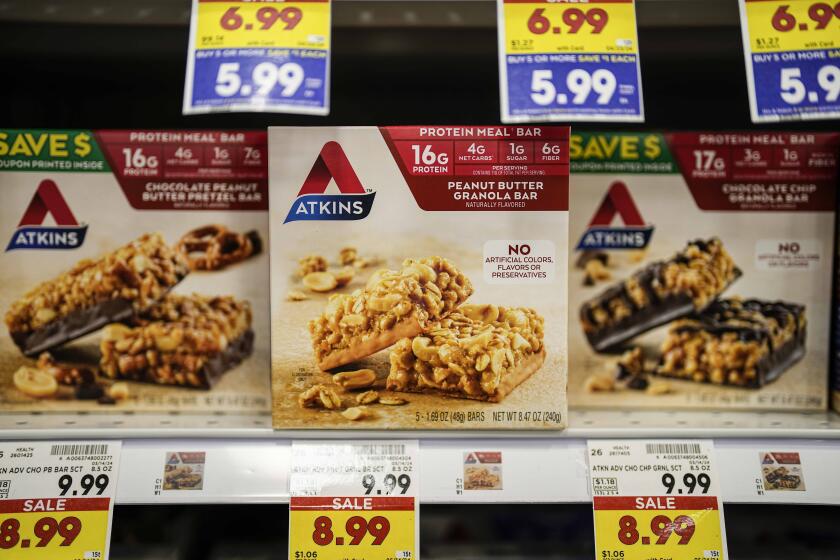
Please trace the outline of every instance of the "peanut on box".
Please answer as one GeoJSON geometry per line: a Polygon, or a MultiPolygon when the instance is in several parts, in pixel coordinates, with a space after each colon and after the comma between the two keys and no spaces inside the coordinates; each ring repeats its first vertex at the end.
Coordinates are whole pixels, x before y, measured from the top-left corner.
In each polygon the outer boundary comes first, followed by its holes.
{"type": "Polygon", "coordinates": [[[814,133],[720,132],[712,133],[576,133],[571,140],[573,214],[570,242],[571,365],[570,398],[574,405],[599,407],[656,408],[824,409],[827,405],[827,373],[838,148],[840,135],[814,133]]]}
{"type": "Polygon", "coordinates": [[[471,430],[475,429],[559,429],[566,425],[566,294],[568,210],[568,127],[437,126],[433,127],[276,128],[269,131],[270,171],[272,350],[273,415],[275,428],[471,430]]]}
{"type": "Polygon", "coordinates": [[[267,412],[270,406],[267,373],[269,363],[267,238],[268,234],[266,133],[227,131],[90,131],[0,130],[0,183],[4,195],[0,213],[0,237],[6,248],[0,257],[0,306],[4,319],[0,341],[0,407],[5,411],[187,411],[267,412]]]}

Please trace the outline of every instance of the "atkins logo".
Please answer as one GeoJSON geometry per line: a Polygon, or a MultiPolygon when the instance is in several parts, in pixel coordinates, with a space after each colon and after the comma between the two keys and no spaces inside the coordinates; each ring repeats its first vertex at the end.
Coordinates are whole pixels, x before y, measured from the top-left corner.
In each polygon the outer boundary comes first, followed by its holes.
{"type": "Polygon", "coordinates": [[[323,146],[316,161],[304,182],[284,222],[303,220],[361,220],[368,216],[373,204],[375,192],[364,188],[340,145],[336,142],[330,141],[323,146]],[[341,194],[326,194],[327,187],[333,179],[341,194]]]}
{"type": "Polygon", "coordinates": [[[644,249],[649,243],[654,229],[654,225],[646,225],[626,185],[622,182],[615,182],[611,186],[577,245],[577,250],[606,249],[644,249]],[[611,225],[617,214],[624,223],[623,227],[611,225]]]}
{"type": "Polygon", "coordinates": [[[76,249],[83,244],[88,226],[79,224],[70,208],[53,180],[43,180],[39,185],[6,249],[8,251],[19,249],[76,249]],[[41,225],[49,213],[56,223],[56,227],[50,227],[41,225]]]}

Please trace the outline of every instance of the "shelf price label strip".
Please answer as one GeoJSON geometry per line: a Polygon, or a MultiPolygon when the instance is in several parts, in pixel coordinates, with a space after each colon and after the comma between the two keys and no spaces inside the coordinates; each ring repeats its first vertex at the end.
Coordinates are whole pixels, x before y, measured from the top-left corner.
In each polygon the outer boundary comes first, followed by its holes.
{"type": "Polygon", "coordinates": [[[645,560],[649,558],[727,559],[722,507],[711,441],[680,441],[590,440],[588,447],[597,559],[645,560]]]}
{"type": "Polygon", "coordinates": [[[111,522],[118,474],[121,442],[110,441],[94,442],[40,442],[0,442],[0,556],[7,554],[17,560],[107,560],[110,540],[111,522]]]}
{"type": "Polygon", "coordinates": [[[641,79],[634,0],[591,0],[587,2],[536,0],[497,0],[501,105],[502,121],[508,123],[543,121],[611,121],[640,122],[644,121],[641,79]]]}
{"type": "Polygon", "coordinates": [[[794,120],[831,119],[840,118],[840,3],[834,1],[802,0],[740,0],[741,20],[752,119],[755,123],[794,120]]]}
{"type": "Polygon", "coordinates": [[[290,478],[290,509],[289,558],[295,560],[342,560],[349,557],[375,560],[416,558],[419,527],[418,441],[414,440],[379,442],[313,442],[293,441],[292,446],[292,466],[290,478]]]}
{"type": "Polygon", "coordinates": [[[287,0],[283,2],[268,0],[234,1],[224,0],[193,0],[183,106],[183,114],[219,112],[274,112],[325,115],[329,114],[329,81],[331,26],[331,0],[287,0]]]}

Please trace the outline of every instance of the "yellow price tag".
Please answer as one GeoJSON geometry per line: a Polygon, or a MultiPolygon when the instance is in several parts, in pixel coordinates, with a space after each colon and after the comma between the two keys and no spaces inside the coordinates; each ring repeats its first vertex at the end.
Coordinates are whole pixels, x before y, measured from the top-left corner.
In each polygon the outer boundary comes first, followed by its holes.
{"type": "Polygon", "coordinates": [[[744,6],[750,45],[754,53],[840,48],[840,4],[815,0],[745,0],[744,6]]]}
{"type": "Polygon", "coordinates": [[[330,0],[287,1],[282,2],[198,0],[198,23],[195,36],[195,49],[240,48],[256,47],[269,48],[298,48],[329,49],[330,31],[330,0]]]}
{"type": "Polygon", "coordinates": [[[290,503],[290,536],[289,559],[294,560],[341,560],[352,558],[368,560],[411,559],[415,557],[416,545],[415,541],[416,523],[414,497],[292,497],[290,503]]]}
{"type": "Polygon", "coordinates": [[[7,552],[17,560],[96,560],[106,558],[108,534],[110,498],[90,498],[26,499],[0,500],[0,556],[7,552]]]}
{"type": "Polygon", "coordinates": [[[600,559],[646,560],[650,558],[677,558],[685,560],[702,560],[722,558],[723,550],[720,517],[717,498],[702,496],[622,496],[600,497],[593,497],[596,544],[596,557],[600,559]]]}
{"type": "Polygon", "coordinates": [[[505,48],[507,54],[550,53],[611,53],[632,54],[638,52],[635,9],[633,0],[591,0],[585,3],[549,3],[544,0],[529,2],[506,0],[503,5],[505,28],[505,48]]]}

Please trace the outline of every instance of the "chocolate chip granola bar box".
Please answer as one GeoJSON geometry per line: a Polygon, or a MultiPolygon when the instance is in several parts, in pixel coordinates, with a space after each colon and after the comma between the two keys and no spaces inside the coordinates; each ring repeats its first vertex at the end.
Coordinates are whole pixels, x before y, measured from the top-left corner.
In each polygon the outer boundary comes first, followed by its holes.
{"type": "Polygon", "coordinates": [[[267,148],[265,132],[175,131],[0,130],[0,219],[0,238],[5,247],[0,256],[0,305],[4,318],[0,343],[0,409],[7,412],[150,411],[268,413],[269,403],[268,238],[267,148]]]}
{"type": "Polygon", "coordinates": [[[572,135],[571,143],[573,212],[570,239],[570,402],[574,405],[616,408],[732,408],[765,410],[826,408],[832,265],[839,134],[753,132],[749,133],[588,133],[572,135]]]}
{"type": "Polygon", "coordinates": [[[273,414],[275,428],[471,430],[475,429],[559,429],[566,424],[566,294],[568,231],[568,127],[445,126],[441,127],[270,128],[272,364],[273,414]]]}

